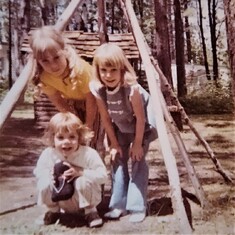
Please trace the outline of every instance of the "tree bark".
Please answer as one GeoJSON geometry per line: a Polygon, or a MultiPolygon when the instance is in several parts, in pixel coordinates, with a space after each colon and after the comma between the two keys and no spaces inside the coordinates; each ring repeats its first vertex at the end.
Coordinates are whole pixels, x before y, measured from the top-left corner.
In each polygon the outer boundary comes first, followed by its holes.
{"type": "MultiPolygon", "coordinates": [[[[157,59],[159,66],[166,77],[168,81],[168,83],[173,87],[171,68],[171,61],[170,48],[169,35],[168,22],[168,18],[166,10],[166,1],[164,0],[155,0],[154,3],[155,8],[155,12],[156,30],[156,38],[155,43],[156,51],[156,55],[153,56],[157,58],[157,59]]],[[[183,126],[180,114],[179,112],[171,112],[172,116],[179,130],[183,131],[183,126]]],[[[168,106],[174,105],[174,100],[171,100],[171,96],[168,93],[168,89],[166,89],[161,83],[161,91],[162,91],[168,106]]]]}
{"type": "Polygon", "coordinates": [[[176,56],[175,51],[175,36],[173,32],[174,30],[174,20],[172,19],[173,11],[173,0],[166,0],[166,7],[168,18],[168,29],[169,39],[170,49],[171,59],[174,60],[175,60],[176,56]]]}
{"type": "Polygon", "coordinates": [[[105,8],[104,1],[102,0],[98,0],[98,27],[100,43],[102,44],[109,41],[107,33],[105,18],[105,8]]]}
{"type": "Polygon", "coordinates": [[[8,35],[9,33],[8,44],[9,48],[8,53],[9,64],[8,73],[9,71],[8,76],[9,76],[8,78],[9,88],[11,88],[13,84],[12,73],[12,55],[11,57],[12,51],[12,12],[11,14],[12,10],[12,5],[10,0],[9,0],[8,4],[9,16],[9,22],[8,35]]]}
{"type": "MultiPolygon", "coordinates": [[[[185,16],[185,33],[186,37],[187,53],[187,59],[190,64],[192,59],[192,54],[191,39],[191,35],[189,21],[188,16],[185,16]]],[[[184,0],[184,10],[186,11],[188,8],[188,0],[184,0]]]]}
{"type": "Polygon", "coordinates": [[[175,41],[176,55],[176,59],[177,79],[177,93],[179,98],[181,97],[185,97],[186,93],[187,95],[186,79],[185,70],[184,45],[184,37],[183,24],[181,14],[181,9],[180,0],[174,0],[174,4],[175,24],[175,41]]]}
{"type": "Polygon", "coordinates": [[[224,0],[224,7],[226,19],[226,24],[227,40],[228,48],[231,74],[232,89],[232,93],[234,104],[234,109],[235,107],[235,29],[234,25],[235,19],[235,2],[231,0],[224,0]]]}
{"type": "Polygon", "coordinates": [[[55,26],[59,31],[63,31],[68,23],[71,17],[75,11],[76,9],[77,8],[81,6],[83,4],[84,0],[71,0],[71,1],[67,7],[64,11],[62,15],[60,16],[55,25],[55,26]]]}
{"type": "Polygon", "coordinates": [[[165,0],[156,0],[154,1],[155,11],[156,31],[156,38],[155,42],[156,52],[156,57],[159,64],[159,66],[166,77],[169,83],[173,87],[172,77],[171,70],[171,59],[169,42],[168,25],[168,18],[167,16],[165,0]]]}
{"type": "Polygon", "coordinates": [[[210,80],[211,80],[209,68],[207,57],[207,52],[205,40],[204,34],[203,23],[203,18],[202,11],[201,0],[198,0],[199,6],[199,26],[201,34],[202,46],[203,52],[204,64],[206,72],[207,79],[210,80]]]}
{"type": "Polygon", "coordinates": [[[212,0],[212,2],[211,4],[211,0],[208,0],[208,7],[209,23],[210,29],[211,45],[212,49],[213,67],[213,80],[217,80],[218,78],[218,66],[217,49],[217,44],[216,27],[216,5],[215,0],[212,0]]]}

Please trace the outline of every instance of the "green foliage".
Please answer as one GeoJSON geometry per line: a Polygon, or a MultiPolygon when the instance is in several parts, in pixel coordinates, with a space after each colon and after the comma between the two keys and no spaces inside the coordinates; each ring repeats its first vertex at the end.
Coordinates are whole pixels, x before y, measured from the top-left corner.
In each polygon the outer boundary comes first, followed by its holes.
{"type": "Polygon", "coordinates": [[[193,92],[189,94],[185,97],[180,99],[180,101],[186,112],[186,113],[191,114],[217,114],[234,113],[234,105],[231,92],[231,83],[229,83],[221,80],[215,83],[213,82],[209,82],[203,87],[199,90],[195,92],[193,92]]]}
{"type": "Polygon", "coordinates": [[[140,24],[141,28],[142,31],[145,37],[145,38],[149,45],[150,45],[154,42],[152,42],[153,38],[153,33],[155,29],[156,25],[155,27],[154,7],[154,2],[152,1],[146,1],[148,2],[144,2],[143,7],[144,7],[143,12],[142,24],[140,24]]]}
{"type": "MultiPolygon", "coordinates": [[[[29,83],[27,89],[25,91],[24,95],[24,99],[23,99],[25,104],[32,104],[34,102],[33,97],[33,90],[34,88],[31,83],[29,83]]],[[[0,79],[0,104],[5,97],[9,91],[9,85],[7,80],[0,79]]]]}
{"type": "Polygon", "coordinates": [[[0,104],[8,91],[8,81],[1,78],[0,79],[0,104]]]}

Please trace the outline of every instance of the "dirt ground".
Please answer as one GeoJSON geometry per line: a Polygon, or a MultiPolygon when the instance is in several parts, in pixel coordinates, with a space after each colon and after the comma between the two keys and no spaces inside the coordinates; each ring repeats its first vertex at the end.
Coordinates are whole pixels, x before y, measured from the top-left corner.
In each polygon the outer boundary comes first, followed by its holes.
{"type": "MultiPolygon", "coordinates": [[[[87,227],[81,214],[63,216],[59,224],[47,226],[37,224],[47,209],[36,206],[36,192],[35,181],[32,172],[40,153],[44,147],[41,142],[42,132],[35,128],[32,107],[25,108],[19,107],[10,118],[0,136],[0,230],[0,234],[30,234],[37,235],[62,234],[180,234],[177,220],[172,208],[167,174],[158,139],[152,143],[147,158],[150,169],[148,196],[148,215],[142,223],[132,224],[128,222],[128,215],[116,221],[105,221],[103,227],[91,229],[87,227]]],[[[227,184],[223,178],[216,170],[215,166],[206,152],[188,126],[184,125],[184,130],[181,135],[190,158],[206,196],[209,205],[206,209],[201,208],[196,199],[194,189],[188,177],[187,171],[178,150],[170,133],[169,137],[176,157],[187,214],[193,228],[193,234],[235,234],[235,194],[234,185],[227,184]]],[[[233,116],[226,115],[222,116],[194,116],[190,117],[199,133],[206,139],[226,173],[235,181],[235,166],[234,161],[235,151],[235,121],[233,116]]],[[[110,183],[105,186],[104,198],[98,209],[101,216],[106,212],[110,196],[110,183]]]]}

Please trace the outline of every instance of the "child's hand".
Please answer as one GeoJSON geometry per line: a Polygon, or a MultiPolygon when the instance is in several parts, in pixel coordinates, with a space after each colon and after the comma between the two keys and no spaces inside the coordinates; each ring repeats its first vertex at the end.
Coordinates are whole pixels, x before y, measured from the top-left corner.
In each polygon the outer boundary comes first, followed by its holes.
{"type": "Polygon", "coordinates": [[[70,164],[68,162],[64,162],[63,164],[69,166],[67,167],[71,167],[69,169],[65,171],[63,175],[68,181],[69,182],[71,182],[73,179],[78,177],[82,175],[82,168],[74,167],[70,164]]]}
{"type": "Polygon", "coordinates": [[[111,158],[111,162],[113,162],[118,154],[119,154],[121,158],[122,156],[122,151],[121,147],[119,147],[113,148],[115,147],[111,148],[110,153],[111,158]]]}
{"type": "Polygon", "coordinates": [[[143,149],[141,145],[133,143],[130,149],[129,154],[131,157],[133,161],[140,161],[142,159],[143,155],[143,149]]]}

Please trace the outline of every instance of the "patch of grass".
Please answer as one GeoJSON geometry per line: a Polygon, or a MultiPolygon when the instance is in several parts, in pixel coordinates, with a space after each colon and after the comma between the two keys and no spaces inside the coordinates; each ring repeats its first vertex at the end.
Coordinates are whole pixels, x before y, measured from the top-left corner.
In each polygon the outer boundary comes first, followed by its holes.
{"type": "Polygon", "coordinates": [[[180,98],[180,101],[186,112],[186,113],[191,114],[229,114],[234,113],[234,105],[231,92],[231,84],[227,82],[227,83],[220,81],[215,82],[211,81],[212,82],[209,82],[203,87],[199,90],[196,91],[189,94],[185,97],[184,98],[180,98]]]}

